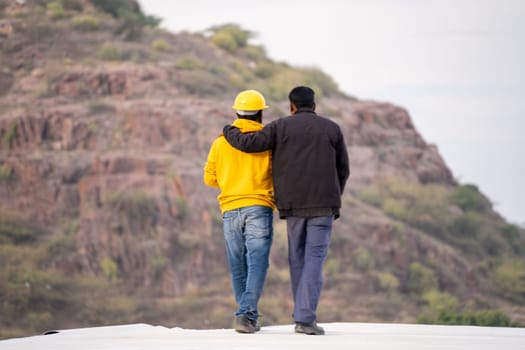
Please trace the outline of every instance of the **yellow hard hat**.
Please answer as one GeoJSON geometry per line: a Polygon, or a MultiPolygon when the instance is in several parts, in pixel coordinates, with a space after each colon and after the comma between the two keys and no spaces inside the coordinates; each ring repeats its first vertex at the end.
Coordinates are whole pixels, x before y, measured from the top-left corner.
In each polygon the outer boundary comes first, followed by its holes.
{"type": "Polygon", "coordinates": [[[236,96],[232,109],[242,111],[255,111],[262,110],[268,108],[266,104],[264,96],[259,92],[255,90],[246,90],[241,92],[236,96]]]}

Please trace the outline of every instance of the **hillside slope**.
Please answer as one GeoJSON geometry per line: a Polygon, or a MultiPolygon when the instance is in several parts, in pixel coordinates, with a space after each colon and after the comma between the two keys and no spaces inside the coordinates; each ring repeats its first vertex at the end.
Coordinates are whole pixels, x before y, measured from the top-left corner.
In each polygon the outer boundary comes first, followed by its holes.
{"type": "MultiPolygon", "coordinates": [[[[132,1],[110,2],[127,10],[99,7],[100,1],[25,1],[25,5],[3,0],[1,6],[0,134],[0,337],[30,334],[46,329],[137,322],[199,328],[230,327],[234,305],[224,251],[220,213],[216,201],[217,192],[202,184],[202,170],[211,142],[233,118],[230,107],[235,95],[240,89],[257,88],[267,96],[270,107],[265,122],[287,115],[286,93],[297,84],[311,84],[318,96],[318,112],[340,124],[348,146],[352,172],[343,201],[342,219],[336,221],[319,314],[322,322],[352,321],[461,323],[510,325],[525,321],[525,232],[505,222],[493,209],[491,203],[474,185],[457,184],[435,146],[427,144],[415,129],[406,110],[392,104],[358,100],[341,93],[331,78],[314,68],[297,68],[270,60],[261,47],[249,45],[250,32],[231,24],[214,28],[207,34],[173,34],[147,27],[150,21],[132,1]]],[[[284,221],[276,220],[269,275],[261,303],[264,324],[289,324],[291,315],[284,221]]]]}

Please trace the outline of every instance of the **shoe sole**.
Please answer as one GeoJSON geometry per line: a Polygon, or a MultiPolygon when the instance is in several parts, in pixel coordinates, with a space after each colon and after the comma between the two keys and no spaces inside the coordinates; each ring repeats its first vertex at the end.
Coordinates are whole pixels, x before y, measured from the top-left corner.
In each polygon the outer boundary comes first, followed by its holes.
{"type": "Polygon", "coordinates": [[[306,330],[301,328],[297,329],[295,329],[295,333],[301,334],[312,335],[323,335],[325,334],[323,330],[323,332],[311,331],[306,330]]]}
{"type": "Polygon", "coordinates": [[[257,332],[255,331],[257,330],[248,328],[240,327],[236,327],[235,330],[236,332],[246,334],[251,334],[257,332]]]}

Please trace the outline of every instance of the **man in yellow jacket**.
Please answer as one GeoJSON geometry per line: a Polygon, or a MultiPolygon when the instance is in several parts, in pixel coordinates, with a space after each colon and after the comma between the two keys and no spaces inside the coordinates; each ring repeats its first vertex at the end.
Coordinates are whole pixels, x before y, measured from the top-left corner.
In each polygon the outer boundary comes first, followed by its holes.
{"type": "MultiPolygon", "coordinates": [[[[275,207],[271,169],[271,151],[252,153],[245,153],[234,148],[221,135],[212,144],[204,170],[204,182],[209,186],[219,188],[221,192],[217,197],[223,217],[224,235],[234,294],[238,308],[235,314],[234,329],[241,333],[253,333],[261,328],[258,325],[258,304],[263,288],[269,264],[269,255],[273,237],[273,211],[275,207]]],[[[263,110],[267,108],[264,96],[255,90],[246,90],[238,94],[232,107],[236,112],[238,118],[232,124],[244,133],[256,132],[263,128],[262,121],[263,110]]]]}

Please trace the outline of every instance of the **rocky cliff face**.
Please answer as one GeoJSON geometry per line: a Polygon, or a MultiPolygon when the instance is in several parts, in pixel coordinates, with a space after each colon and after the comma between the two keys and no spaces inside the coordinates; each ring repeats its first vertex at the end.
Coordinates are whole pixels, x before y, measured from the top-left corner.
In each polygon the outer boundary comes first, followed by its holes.
{"type": "MultiPolygon", "coordinates": [[[[217,191],[202,184],[202,171],[210,145],[225,125],[234,119],[230,107],[239,89],[218,78],[202,79],[201,71],[220,71],[220,67],[233,67],[233,75],[245,66],[202,36],[147,33],[146,42],[160,34],[173,48],[153,62],[84,62],[79,58],[90,50],[85,48],[57,69],[57,53],[40,42],[30,44],[28,25],[12,19],[13,29],[9,36],[0,37],[3,48],[0,83],[0,219],[30,228],[27,235],[2,237],[2,243],[40,245],[51,251],[38,269],[58,271],[65,276],[93,276],[121,282],[130,296],[158,300],[203,293],[211,300],[217,295],[230,296],[220,214],[216,200],[217,191]],[[188,58],[196,54],[206,59],[195,60],[188,69],[188,58]],[[172,64],[182,56],[186,64],[172,64]]],[[[433,221],[427,218],[412,222],[404,221],[398,207],[365,200],[372,187],[394,180],[399,184],[416,188],[438,188],[441,194],[451,192],[458,186],[435,146],[427,144],[414,127],[406,110],[393,104],[358,100],[339,94],[320,96],[317,111],[341,125],[347,143],[351,164],[351,175],[343,200],[342,218],[335,224],[324,305],[327,320],[349,320],[341,310],[351,310],[352,320],[413,321],[419,311],[412,298],[415,261],[432,267],[435,287],[464,299],[483,294],[484,278],[477,264],[438,236],[426,234],[424,224],[433,221]],[[398,303],[386,309],[383,302],[366,298],[373,293],[394,296],[398,303]]],[[[288,290],[284,222],[275,220],[276,235],[267,290],[269,322],[287,322],[288,290]]],[[[283,100],[273,100],[264,122],[286,115],[287,103],[283,100]]],[[[157,319],[191,325],[192,320],[204,317],[200,311],[192,315],[161,316],[157,319]]],[[[134,43],[121,48],[142,54],[147,50],[134,43]]],[[[451,205],[444,211],[456,216],[463,209],[451,205]]],[[[212,321],[213,315],[206,314],[213,326],[224,326],[224,319],[212,321]]],[[[66,43],[75,41],[63,32],[66,43]]],[[[495,221],[502,221],[492,212],[495,221]]]]}

